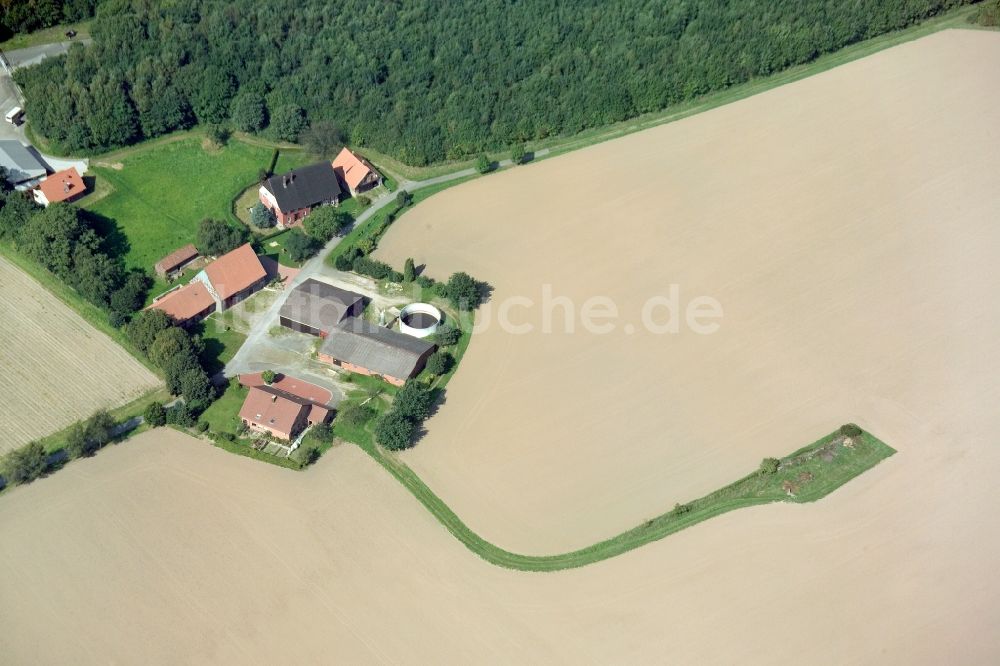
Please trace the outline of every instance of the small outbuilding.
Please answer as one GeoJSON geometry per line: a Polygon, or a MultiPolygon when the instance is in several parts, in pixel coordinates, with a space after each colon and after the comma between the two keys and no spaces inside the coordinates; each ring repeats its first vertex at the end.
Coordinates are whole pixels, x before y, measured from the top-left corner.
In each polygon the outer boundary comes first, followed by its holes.
{"type": "Polygon", "coordinates": [[[372,324],[360,318],[349,318],[337,325],[327,336],[318,353],[319,360],[360,374],[379,377],[392,384],[400,386],[408,379],[417,375],[424,367],[428,358],[437,347],[429,342],[372,324]]]}
{"type": "Polygon", "coordinates": [[[154,267],[156,274],[162,278],[168,278],[173,277],[180,273],[200,256],[198,251],[193,244],[189,244],[170,253],[157,262],[154,267]]]}
{"type": "Polygon", "coordinates": [[[299,285],[289,293],[279,312],[279,321],[280,325],[293,330],[315,336],[325,338],[331,330],[347,318],[361,316],[366,301],[362,295],[310,278],[299,285]]]}

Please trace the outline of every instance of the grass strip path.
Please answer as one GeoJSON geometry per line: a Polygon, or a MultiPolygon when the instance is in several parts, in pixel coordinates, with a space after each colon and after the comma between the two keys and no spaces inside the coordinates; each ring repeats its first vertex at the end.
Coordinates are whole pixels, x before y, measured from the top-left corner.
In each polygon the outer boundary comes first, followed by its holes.
{"type": "Polygon", "coordinates": [[[811,502],[820,499],[893,454],[895,450],[866,432],[846,443],[839,430],[781,459],[779,470],[771,475],[757,471],[717,491],[660,515],[618,535],[584,548],[562,554],[539,556],[513,553],[488,542],[473,531],[398,457],[385,451],[370,441],[358,443],[361,448],[399,481],[467,548],[488,562],[506,568],[524,571],[555,571],[581,567],[611,558],[670,535],[708,519],[736,509],[775,502],[811,502]]]}

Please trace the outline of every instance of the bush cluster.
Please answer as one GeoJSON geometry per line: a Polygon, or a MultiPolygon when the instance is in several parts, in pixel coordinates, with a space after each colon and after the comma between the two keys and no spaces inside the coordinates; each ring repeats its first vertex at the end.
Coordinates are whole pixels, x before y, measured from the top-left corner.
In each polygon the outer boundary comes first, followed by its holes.
{"type": "Polygon", "coordinates": [[[409,380],[397,394],[390,411],[383,415],[376,426],[375,435],[377,443],[390,450],[401,450],[410,447],[421,423],[430,415],[433,402],[433,394],[427,386],[415,380],[409,380]]]}

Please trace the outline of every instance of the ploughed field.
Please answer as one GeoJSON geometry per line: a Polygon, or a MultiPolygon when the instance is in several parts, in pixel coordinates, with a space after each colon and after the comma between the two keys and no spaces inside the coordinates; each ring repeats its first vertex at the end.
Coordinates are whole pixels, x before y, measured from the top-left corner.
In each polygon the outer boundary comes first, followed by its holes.
{"type": "MultiPolygon", "coordinates": [[[[770,455],[780,455],[854,420],[901,453],[885,464],[901,473],[922,468],[929,451],[973,456],[999,432],[1000,298],[1000,33],[950,30],[897,47],[775,90],[665,126],[471,182],[433,197],[401,218],[380,243],[379,257],[399,267],[408,255],[436,278],[462,269],[496,287],[491,304],[438,413],[426,423],[427,435],[403,458],[476,532],[510,550],[542,554],[583,547],[726,484],[770,455]],[[641,311],[649,299],[671,296],[671,284],[679,290],[680,332],[655,335],[643,326],[641,311]],[[682,320],[686,306],[702,296],[716,299],[724,311],[716,334],[697,334],[682,320]],[[587,332],[579,321],[588,299],[607,296],[620,313],[610,332],[587,332]],[[566,332],[565,307],[576,308],[575,332],[566,332]],[[547,289],[552,333],[543,332],[547,289]],[[505,311],[511,326],[534,325],[531,332],[497,323],[505,311]]],[[[667,324],[668,307],[652,308],[654,323],[667,324]]],[[[966,483],[944,466],[939,483],[966,483]]],[[[890,511],[896,500],[886,495],[877,504],[890,511]]],[[[868,475],[851,483],[872,484],[868,475]]]]}
{"type": "Polygon", "coordinates": [[[0,258],[0,316],[4,322],[0,329],[0,389],[5,417],[4,438],[0,443],[0,452],[12,449],[61,429],[101,408],[113,408],[133,400],[160,384],[160,380],[114,341],[93,327],[40,285],[5,259],[0,258]]]}

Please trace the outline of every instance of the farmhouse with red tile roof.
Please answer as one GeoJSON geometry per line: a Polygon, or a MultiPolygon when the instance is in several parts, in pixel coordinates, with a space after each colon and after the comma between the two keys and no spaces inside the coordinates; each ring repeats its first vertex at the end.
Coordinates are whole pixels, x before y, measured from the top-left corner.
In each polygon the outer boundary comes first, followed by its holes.
{"type": "Polygon", "coordinates": [[[240,375],[239,382],[250,389],[240,412],[240,418],[247,427],[258,432],[264,432],[287,441],[292,440],[308,426],[329,421],[332,411],[329,403],[333,395],[327,390],[306,381],[280,374],[270,386],[264,382],[260,373],[240,375]]]}
{"type": "Polygon", "coordinates": [[[52,203],[71,201],[80,196],[87,190],[82,178],[74,166],[65,170],[57,172],[45,178],[34,191],[33,195],[36,202],[44,207],[52,203]]]}
{"type": "Polygon", "coordinates": [[[345,146],[332,163],[334,170],[353,196],[377,186],[381,183],[381,176],[369,162],[351,151],[345,146]]]}
{"type": "Polygon", "coordinates": [[[224,311],[262,288],[267,283],[267,273],[250,244],[244,244],[210,263],[194,278],[206,284],[215,298],[219,310],[224,311]]]}

